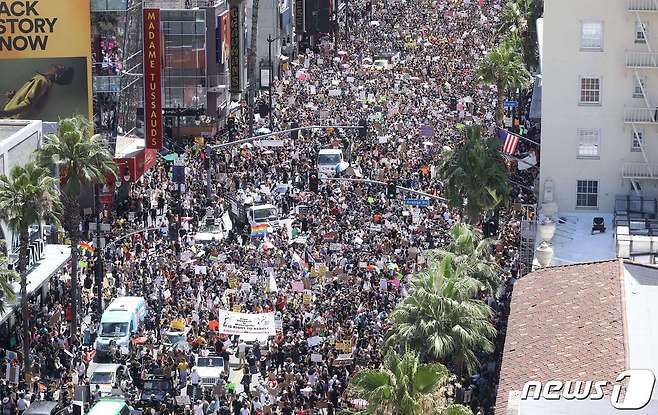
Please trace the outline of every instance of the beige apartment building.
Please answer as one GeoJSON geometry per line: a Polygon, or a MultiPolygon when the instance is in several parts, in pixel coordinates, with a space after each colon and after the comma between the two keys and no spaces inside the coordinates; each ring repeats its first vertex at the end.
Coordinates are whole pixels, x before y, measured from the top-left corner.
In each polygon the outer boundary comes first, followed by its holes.
{"type": "Polygon", "coordinates": [[[540,200],[557,202],[559,212],[585,211],[607,213],[613,213],[616,195],[639,195],[649,198],[658,197],[658,0],[546,0],[543,23],[542,141],[540,185],[540,200]]]}

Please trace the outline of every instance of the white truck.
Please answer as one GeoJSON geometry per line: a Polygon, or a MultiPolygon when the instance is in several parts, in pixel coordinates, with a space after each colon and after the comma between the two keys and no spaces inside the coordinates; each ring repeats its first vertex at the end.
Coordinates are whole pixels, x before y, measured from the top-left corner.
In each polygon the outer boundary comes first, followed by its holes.
{"type": "Polygon", "coordinates": [[[253,226],[267,224],[276,229],[280,224],[280,214],[278,208],[274,205],[270,203],[254,203],[251,198],[247,198],[241,199],[237,197],[228,196],[228,212],[234,228],[239,229],[244,229],[246,225],[253,226]]]}
{"type": "Polygon", "coordinates": [[[147,313],[147,305],[146,300],[142,297],[134,297],[129,296],[115,298],[106,309],[103,313],[99,327],[98,333],[95,344],[97,354],[107,354],[110,350],[112,344],[115,344],[122,354],[128,354],[130,350],[131,346],[132,337],[142,325],[147,313]]]}
{"type": "Polygon", "coordinates": [[[318,172],[320,177],[332,177],[336,175],[338,165],[344,161],[343,152],[339,149],[328,148],[330,149],[321,149],[318,154],[317,165],[318,172]]]}

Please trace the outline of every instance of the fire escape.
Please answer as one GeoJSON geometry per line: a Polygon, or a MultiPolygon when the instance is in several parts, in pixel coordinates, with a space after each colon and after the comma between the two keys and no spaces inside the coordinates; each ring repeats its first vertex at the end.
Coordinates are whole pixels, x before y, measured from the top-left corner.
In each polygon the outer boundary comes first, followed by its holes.
{"type": "Polygon", "coordinates": [[[637,33],[636,40],[637,45],[643,45],[643,50],[626,51],[626,68],[632,70],[635,84],[639,91],[638,96],[641,96],[644,105],[639,107],[625,108],[624,123],[631,126],[635,138],[635,142],[639,148],[643,161],[624,163],[621,172],[622,178],[631,180],[632,186],[636,191],[640,192],[639,180],[658,179],[658,164],[651,163],[647,153],[640,128],[644,125],[654,126],[658,125],[658,101],[652,101],[645,87],[643,73],[658,69],[658,53],[654,52],[646,31],[646,16],[650,13],[658,13],[658,0],[627,0],[627,11],[634,15],[637,33]]]}

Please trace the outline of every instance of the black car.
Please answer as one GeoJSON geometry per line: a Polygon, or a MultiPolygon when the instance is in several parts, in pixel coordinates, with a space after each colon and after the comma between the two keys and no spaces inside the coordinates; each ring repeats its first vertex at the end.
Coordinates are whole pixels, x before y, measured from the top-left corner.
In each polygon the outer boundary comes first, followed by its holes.
{"type": "Polygon", "coordinates": [[[58,415],[69,412],[66,409],[61,407],[58,402],[50,401],[34,401],[28,408],[24,413],[24,415],[58,415]]]}
{"type": "Polygon", "coordinates": [[[177,391],[174,387],[173,381],[170,377],[160,376],[152,376],[145,380],[144,380],[140,399],[140,403],[144,406],[148,406],[154,403],[165,403],[167,395],[168,393],[173,402],[177,394],[177,391]]]}

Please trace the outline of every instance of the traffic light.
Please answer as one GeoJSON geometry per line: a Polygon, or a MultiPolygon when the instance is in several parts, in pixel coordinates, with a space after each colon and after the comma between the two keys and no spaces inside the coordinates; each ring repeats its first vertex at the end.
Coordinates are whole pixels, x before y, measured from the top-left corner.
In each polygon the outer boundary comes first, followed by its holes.
{"type": "Polygon", "coordinates": [[[396,185],[396,183],[392,181],[389,181],[386,186],[386,193],[387,197],[391,199],[396,197],[397,190],[396,185]]]}
{"type": "Polygon", "coordinates": [[[362,138],[366,138],[367,136],[367,122],[365,119],[361,119],[359,122],[359,126],[361,127],[359,130],[359,137],[362,138]]]}
{"type": "Polygon", "coordinates": [[[309,188],[311,192],[318,193],[319,191],[319,183],[317,175],[314,172],[309,178],[309,188]]]}
{"type": "Polygon", "coordinates": [[[236,132],[237,134],[237,129],[235,123],[235,117],[230,115],[227,119],[226,126],[227,124],[228,135],[229,141],[233,141],[233,137],[234,139],[236,132]]]}
{"type": "MultiPolygon", "coordinates": [[[[297,139],[299,135],[299,131],[292,131],[290,134],[290,136],[292,140],[296,140],[297,139]]],[[[295,121],[292,121],[290,124],[290,129],[300,128],[299,127],[299,123],[295,121]]]]}

